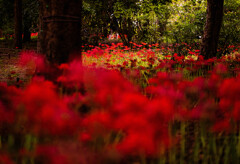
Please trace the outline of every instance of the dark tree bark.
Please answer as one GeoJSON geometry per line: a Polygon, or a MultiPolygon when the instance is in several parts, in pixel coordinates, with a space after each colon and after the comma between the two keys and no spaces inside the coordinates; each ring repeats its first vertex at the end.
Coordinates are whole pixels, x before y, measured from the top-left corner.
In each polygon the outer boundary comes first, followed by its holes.
{"type": "MultiPolygon", "coordinates": [[[[24,17],[23,22],[23,43],[31,41],[31,34],[30,29],[32,25],[32,22],[30,17],[30,13],[27,11],[26,13],[26,10],[24,14],[23,15],[23,19],[24,17]]],[[[26,5],[25,6],[26,8],[26,5]]]]}
{"type": "Polygon", "coordinates": [[[15,30],[14,43],[14,47],[20,49],[22,48],[22,0],[15,0],[14,3],[14,19],[15,23],[14,26],[15,30]]]}
{"type": "Polygon", "coordinates": [[[118,22],[116,17],[114,16],[112,19],[112,27],[111,27],[113,31],[117,31],[121,39],[125,46],[130,46],[130,42],[132,41],[132,37],[134,36],[134,31],[133,24],[130,18],[126,19],[121,19],[118,24],[118,22]]]}
{"type": "Polygon", "coordinates": [[[29,25],[31,24],[26,24],[26,21],[23,29],[23,42],[27,42],[31,41],[31,37],[30,26],[29,25]]]}
{"type": "Polygon", "coordinates": [[[223,8],[224,0],[208,0],[207,3],[207,15],[205,28],[201,46],[200,55],[203,55],[206,59],[211,58],[216,56],[217,52],[218,43],[220,31],[222,23],[223,17],[223,8]]]}
{"type": "Polygon", "coordinates": [[[58,63],[56,64],[64,63],[69,61],[70,55],[74,54],[78,54],[80,59],[81,57],[80,51],[81,47],[81,16],[82,0],[63,0],[59,1],[47,0],[39,0],[40,5],[40,23],[39,40],[38,49],[40,53],[46,54],[47,59],[52,63],[58,63]]]}

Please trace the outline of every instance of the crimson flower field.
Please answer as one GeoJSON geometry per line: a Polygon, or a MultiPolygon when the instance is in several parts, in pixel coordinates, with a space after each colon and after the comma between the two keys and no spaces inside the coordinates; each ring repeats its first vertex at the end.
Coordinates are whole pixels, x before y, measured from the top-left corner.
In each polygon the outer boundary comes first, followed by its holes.
{"type": "Polygon", "coordinates": [[[18,70],[25,70],[27,79],[20,79],[13,85],[8,85],[0,82],[0,163],[7,164],[120,164],[182,164],[191,163],[215,164],[220,163],[235,164],[240,162],[240,55],[240,46],[232,46],[226,47],[229,53],[220,58],[205,59],[198,55],[199,50],[184,43],[179,52],[174,46],[166,47],[157,44],[149,45],[132,43],[132,48],[126,47],[121,44],[90,46],[83,46],[84,50],[82,60],[76,60],[53,67],[46,63],[44,57],[33,52],[22,52],[19,58],[18,67],[12,74],[18,74],[18,70]]]}

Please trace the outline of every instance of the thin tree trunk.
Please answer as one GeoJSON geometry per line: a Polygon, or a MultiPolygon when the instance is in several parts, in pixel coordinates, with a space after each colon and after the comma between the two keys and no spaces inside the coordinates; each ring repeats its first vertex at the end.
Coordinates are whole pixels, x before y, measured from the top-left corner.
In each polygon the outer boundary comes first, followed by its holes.
{"type": "Polygon", "coordinates": [[[22,0],[15,0],[14,3],[14,17],[15,25],[14,23],[15,30],[14,43],[14,47],[20,49],[22,48],[22,0]]]}
{"type": "Polygon", "coordinates": [[[43,30],[43,6],[44,4],[42,0],[39,0],[39,11],[38,26],[38,32],[37,47],[37,51],[38,53],[42,53],[46,51],[45,50],[43,46],[42,47],[44,40],[44,34],[42,28],[43,30]]]}
{"type": "Polygon", "coordinates": [[[219,36],[223,18],[223,8],[224,0],[208,0],[207,3],[207,14],[206,23],[204,31],[204,33],[202,41],[200,55],[203,55],[206,59],[214,57],[217,55],[217,51],[218,45],[219,36]]]}
{"type": "Polygon", "coordinates": [[[39,51],[44,54],[46,54],[47,59],[52,63],[64,63],[69,61],[70,55],[78,54],[81,59],[81,52],[80,54],[81,46],[81,14],[82,0],[63,0],[59,1],[39,0],[40,4],[40,21],[39,44],[39,51]]]}
{"type": "Polygon", "coordinates": [[[23,42],[30,42],[31,40],[31,33],[29,29],[31,28],[29,26],[25,24],[24,26],[23,35],[23,42]]]}
{"type": "Polygon", "coordinates": [[[32,41],[31,40],[31,34],[30,29],[32,25],[31,16],[29,12],[25,12],[23,16],[24,17],[23,22],[23,26],[24,24],[23,29],[23,43],[28,42],[32,41]]]}

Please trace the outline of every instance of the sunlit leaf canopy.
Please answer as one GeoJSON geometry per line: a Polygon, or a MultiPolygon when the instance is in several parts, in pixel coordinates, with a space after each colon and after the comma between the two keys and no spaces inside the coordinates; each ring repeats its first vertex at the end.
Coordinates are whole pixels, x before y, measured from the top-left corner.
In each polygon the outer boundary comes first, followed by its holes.
{"type": "MultiPolygon", "coordinates": [[[[160,42],[170,43],[183,42],[200,42],[203,32],[206,15],[206,0],[187,0],[185,1],[177,0],[110,0],[106,1],[102,0],[83,0],[82,15],[83,24],[82,28],[83,40],[86,43],[96,44],[105,40],[112,33],[120,32],[127,35],[127,38],[123,38],[126,43],[132,41],[153,43],[160,42]]],[[[239,12],[240,0],[225,0],[224,9],[224,16],[223,27],[220,36],[220,44],[239,42],[240,25],[239,20],[240,10],[239,12]]],[[[0,0],[0,5],[1,9],[0,13],[0,28],[3,32],[4,35],[13,34],[13,5],[12,1],[0,0]]],[[[37,0],[23,0],[23,27],[25,24],[29,26],[31,32],[35,32],[39,29],[37,28],[38,16],[38,9],[37,0]]]]}

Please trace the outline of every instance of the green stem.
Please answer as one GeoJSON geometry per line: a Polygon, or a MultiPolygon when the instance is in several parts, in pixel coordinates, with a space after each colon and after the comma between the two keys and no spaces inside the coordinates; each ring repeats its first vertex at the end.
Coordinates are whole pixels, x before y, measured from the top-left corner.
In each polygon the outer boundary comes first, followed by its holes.
{"type": "Polygon", "coordinates": [[[182,135],[181,142],[181,151],[180,155],[181,153],[180,158],[180,164],[184,164],[185,150],[185,136],[186,130],[185,132],[186,126],[184,122],[182,122],[181,125],[181,137],[182,135]]]}
{"type": "Polygon", "coordinates": [[[176,147],[173,147],[169,155],[169,163],[171,164],[175,164],[176,162],[176,147]]]}
{"type": "MultiPolygon", "coordinates": [[[[175,158],[175,151],[176,151],[174,146],[171,150],[170,152],[169,150],[169,164],[175,164],[176,159],[175,158]]],[[[172,132],[173,124],[171,121],[169,124],[168,130],[169,136],[172,136],[172,132]]]]}
{"type": "Polygon", "coordinates": [[[141,160],[141,164],[147,164],[145,155],[143,154],[140,155],[141,160]]]}
{"type": "Polygon", "coordinates": [[[32,136],[29,134],[28,133],[25,137],[25,145],[24,146],[26,150],[31,150],[32,142],[32,136]]]}
{"type": "Polygon", "coordinates": [[[163,156],[159,158],[159,160],[158,164],[165,164],[166,163],[166,159],[165,156],[163,156]]]}
{"type": "Polygon", "coordinates": [[[142,71],[142,75],[143,74],[146,81],[149,86],[149,82],[147,77],[144,71],[142,71]]]}
{"type": "Polygon", "coordinates": [[[10,151],[13,146],[15,141],[15,140],[13,135],[8,135],[8,148],[10,151]]]}
{"type": "Polygon", "coordinates": [[[226,146],[224,156],[224,164],[228,164],[229,162],[229,158],[230,146],[226,146]]]}
{"type": "Polygon", "coordinates": [[[238,140],[236,145],[237,147],[237,152],[239,157],[240,155],[240,127],[239,129],[238,136],[238,140]]]}
{"type": "Polygon", "coordinates": [[[199,128],[200,127],[196,126],[198,128],[195,132],[194,134],[195,136],[195,143],[194,148],[193,159],[193,163],[198,163],[199,159],[199,149],[201,141],[201,138],[202,136],[200,131],[199,133],[199,128]],[[200,137],[198,134],[200,133],[200,137]]]}
{"type": "Polygon", "coordinates": [[[202,121],[200,124],[200,130],[201,128],[200,132],[200,136],[202,147],[203,152],[202,163],[204,164],[208,164],[208,154],[210,153],[209,149],[210,148],[208,143],[207,145],[207,141],[206,130],[205,125],[202,121]]]}

